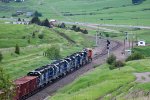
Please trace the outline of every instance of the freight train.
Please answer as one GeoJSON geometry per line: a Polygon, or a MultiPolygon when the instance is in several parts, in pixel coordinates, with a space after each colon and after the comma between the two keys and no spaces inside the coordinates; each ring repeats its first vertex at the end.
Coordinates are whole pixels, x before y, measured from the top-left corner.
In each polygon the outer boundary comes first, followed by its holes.
{"type": "Polygon", "coordinates": [[[80,52],[77,52],[71,55],[66,57],[66,58],[59,60],[57,60],[53,62],[52,63],[41,67],[27,73],[27,75],[18,79],[17,78],[14,82],[16,86],[16,95],[14,99],[15,100],[23,100],[30,96],[36,92],[43,88],[49,84],[73,71],[74,71],[87,64],[91,62],[92,60],[92,49],[85,49],[80,52]]]}

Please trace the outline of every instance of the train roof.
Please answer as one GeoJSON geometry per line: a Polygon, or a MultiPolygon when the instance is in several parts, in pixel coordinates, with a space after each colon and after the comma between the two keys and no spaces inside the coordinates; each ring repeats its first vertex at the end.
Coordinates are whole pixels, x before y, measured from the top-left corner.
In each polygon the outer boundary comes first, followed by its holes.
{"type": "Polygon", "coordinates": [[[23,77],[22,77],[18,79],[17,79],[14,81],[16,85],[17,84],[23,84],[29,82],[29,81],[34,79],[38,77],[36,76],[25,76],[23,77]]]}

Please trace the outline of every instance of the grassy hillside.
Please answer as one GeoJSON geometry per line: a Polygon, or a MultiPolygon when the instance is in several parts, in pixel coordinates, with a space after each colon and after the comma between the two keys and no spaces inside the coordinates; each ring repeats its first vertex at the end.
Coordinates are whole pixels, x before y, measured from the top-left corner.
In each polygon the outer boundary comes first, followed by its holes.
{"type": "MultiPolygon", "coordinates": [[[[5,4],[0,2],[0,15],[1,17],[4,16],[8,17],[12,15],[11,14],[16,12],[18,10],[29,11],[33,11],[37,10],[43,14],[43,18],[44,17],[61,20],[71,21],[75,22],[76,21],[84,22],[103,23],[118,24],[145,25],[150,25],[149,21],[150,11],[150,0],[147,0],[142,3],[143,4],[138,5],[134,5],[132,4],[132,0],[104,0],[106,1],[98,0],[52,0],[26,0],[25,2],[19,3],[13,2],[5,4]]],[[[22,17],[24,16],[19,16],[22,17]]]]}
{"type": "Polygon", "coordinates": [[[132,50],[135,52],[141,53],[142,54],[147,57],[150,57],[150,46],[146,46],[144,47],[136,47],[132,50]]]}
{"type": "Polygon", "coordinates": [[[135,76],[132,74],[135,72],[145,72],[150,71],[150,63],[149,61],[150,59],[144,59],[142,60],[127,62],[125,67],[121,68],[122,69],[109,70],[108,65],[103,65],[98,67],[91,72],[89,72],[86,74],[82,76],[77,79],[72,83],[70,85],[66,86],[58,91],[50,100],[92,100],[101,99],[105,100],[109,100],[113,98],[115,98],[118,100],[125,100],[128,98],[124,97],[129,94],[132,90],[132,92],[137,90],[140,91],[149,91],[150,89],[150,83],[143,83],[143,84],[135,82],[135,76]]]}
{"type": "Polygon", "coordinates": [[[46,64],[50,63],[52,61],[47,58],[43,56],[43,52],[52,45],[56,45],[56,46],[60,47],[61,57],[64,57],[72,53],[83,49],[83,48],[92,46],[93,42],[91,40],[91,43],[87,44],[83,43],[87,40],[86,36],[81,33],[77,33],[73,31],[55,28],[54,29],[50,29],[48,28],[35,25],[19,25],[5,24],[1,23],[0,26],[0,31],[1,29],[0,36],[0,52],[2,52],[4,58],[0,64],[1,68],[2,66],[8,75],[9,74],[11,77],[11,79],[15,79],[26,74],[27,72],[46,64]],[[70,42],[60,35],[53,30],[57,30],[64,33],[66,35],[71,39],[77,42],[74,44],[70,43],[70,42]],[[18,44],[20,48],[20,55],[18,55],[14,53],[16,44],[18,44]],[[42,34],[44,36],[41,40],[38,36],[42,34]],[[33,37],[33,33],[35,34],[33,37]]]}
{"type": "Polygon", "coordinates": [[[61,43],[62,41],[64,42],[68,42],[65,40],[60,36],[47,28],[38,26],[36,25],[21,25],[5,24],[0,24],[0,48],[13,47],[17,44],[18,44],[18,45],[23,47],[24,46],[33,45],[37,45],[45,43],[53,43],[57,41],[57,43],[61,43]],[[44,36],[43,39],[40,39],[39,36],[40,35],[42,34],[44,36]],[[35,34],[35,36],[32,35],[35,34]]]}

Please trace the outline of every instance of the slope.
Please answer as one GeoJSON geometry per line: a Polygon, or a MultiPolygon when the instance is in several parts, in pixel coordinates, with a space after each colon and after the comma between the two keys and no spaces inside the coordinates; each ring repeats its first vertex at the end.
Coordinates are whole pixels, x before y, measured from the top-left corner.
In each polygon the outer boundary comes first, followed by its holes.
{"type": "Polygon", "coordinates": [[[88,47],[92,46],[92,40],[90,44],[83,44],[85,43],[82,43],[86,41],[86,37],[85,35],[81,33],[77,33],[69,30],[59,29],[58,28],[50,29],[48,28],[35,25],[21,25],[5,24],[1,23],[0,26],[0,31],[1,29],[0,36],[0,51],[3,55],[3,59],[1,63],[0,64],[1,68],[2,66],[8,75],[9,74],[11,77],[11,79],[15,79],[26,74],[27,72],[46,64],[48,64],[52,61],[43,55],[44,51],[52,45],[54,45],[60,48],[61,56],[62,57],[64,57],[72,53],[80,50],[86,47],[88,47]],[[18,55],[14,53],[16,44],[18,44],[20,48],[20,55],[18,55]],[[54,29],[64,33],[62,34],[67,37],[67,39],[58,34],[54,31],[54,29]],[[72,41],[76,41],[73,45],[68,39],[72,41]],[[72,38],[76,33],[77,38],[72,38]]]}
{"type": "MultiPolygon", "coordinates": [[[[125,96],[131,93],[134,93],[134,91],[145,91],[145,92],[150,90],[150,85],[149,83],[145,83],[141,84],[142,83],[136,83],[135,80],[136,79],[134,75],[132,74],[135,72],[145,72],[150,71],[149,60],[150,59],[142,59],[144,60],[133,61],[127,62],[125,67],[124,67],[120,69],[110,70],[106,64],[98,67],[94,70],[92,72],[88,72],[88,73],[80,77],[74,81],[74,82],[67,86],[59,90],[54,96],[49,99],[52,100],[63,100],[61,99],[68,100],[108,100],[113,99],[122,100],[131,99],[129,98],[125,98],[127,97],[125,96]]],[[[135,95],[134,94],[131,98],[132,99],[134,98],[135,95]]]]}
{"type": "Polygon", "coordinates": [[[22,11],[30,11],[35,12],[33,11],[37,10],[43,14],[43,17],[45,17],[60,20],[71,21],[75,22],[78,21],[83,22],[102,23],[115,24],[142,25],[150,25],[149,22],[150,6],[150,0],[147,0],[142,3],[143,4],[138,5],[134,5],[132,4],[132,0],[122,0],[124,1],[118,0],[104,0],[106,1],[98,0],[52,0],[41,0],[37,1],[31,0],[27,0],[27,1],[20,3],[13,2],[5,4],[6,3],[0,3],[1,15],[0,13],[1,18],[3,16],[7,16],[5,17],[11,16],[11,14],[16,12],[17,10],[22,11]]]}

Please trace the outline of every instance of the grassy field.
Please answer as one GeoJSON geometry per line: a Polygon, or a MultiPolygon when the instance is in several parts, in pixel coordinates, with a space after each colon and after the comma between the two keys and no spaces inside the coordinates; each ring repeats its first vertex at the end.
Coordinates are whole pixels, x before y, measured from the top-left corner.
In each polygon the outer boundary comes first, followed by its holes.
{"type": "Polygon", "coordinates": [[[136,47],[132,50],[135,52],[140,53],[147,57],[150,57],[150,46],[147,46],[143,47],[136,47]]]}
{"type": "Polygon", "coordinates": [[[150,59],[142,59],[144,60],[133,61],[127,62],[125,67],[121,68],[122,69],[109,70],[108,65],[104,64],[106,65],[99,66],[91,72],[89,72],[82,76],[77,79],[72,83],[59,90],[54,96],[49,99],[52,100],[92,100],[101,99],[105,100],[109,100],[113,98],[115,98],[118,100],[124,100],[128,99],[124,97],[128,94],[129,94],[129,92],[137,90],[148,91],[150,90],[150,83],[142,83],[144,84],[136,83],[135,80],[135,76],[132,74],[135,72],[145,72],[150,71],[150,63],[149,61],[150,59]]]}
{"type": "MultiPolygon", "coordinates": [[[[0,2],[0,14],[1,18],[3,16],[10,17],[13,12],[14,14],[17,10],[28,11],[33,11],[37,10],[43,14],[43,18],[47,18],[61,20],[76,22],[76,21],[85,22],[99,23],[106,24],[106,23],[111,24],[119,24],[138,25],[150,25],[149,21],[150,21],[149,17],[150,15],[150,0],[147,0],[142,3],[143,4],[138,5],[134,5],[132,4],[132,0],[126,0],[122,1],[120,0],[107,0],[103,1],[99,0],[61,0],[63,1],[55,0],[40,0],[36,1],[31,0],[27,0],[27,1],[20,3],[13,2],[9,3],[4,3],[0,2]]],[[[19,17],[23,17],[25,16],[21,16],[19,17]]]]}
{"type": "Polygon", "coordinates": [[[22,25],[2,24],[1,22],[0,27],[0,31],[1,29],[0,36],[0,53],[1,51],[3,55],[3,59],[1,63],[0,64],[1,68],[2,66],[8,75],[9,74],[11,77],[11,79],[15,79],[24,75],[29,71],[30,71],[43,65],[51,63],[52,61],[47,58],[43,56],[43,52],[52,45],[55,45],[60,47],[61,57],[64,57],[77,51],[79,51],[86,47],[91,47],[93,44],[92,40],[90,44],[83,43],[87,40],[85,39],[87,39],[85,35],[81,33],[77,33],[73,31],[61,29],[56,28],[52,29],[47,28],[35,25],[22,25]],[[69,42],[66,39],[55,32],[53,31],[56,30],[57,30],[66,34],[68,37],[77,42],[76,44],[73,44],[69,42]],[[20,47],[20,55],[18,55],[14,53],[16,44],[18,44],[20,47]],[[43,34],[44,35],[43,39],[38,38],[39,34],[43,34]],[[35,36],[33,38],[33,34],[34,32],[35,36]],[[30,42],[28,42],[29,40],[30,38],[30,42]]]}

